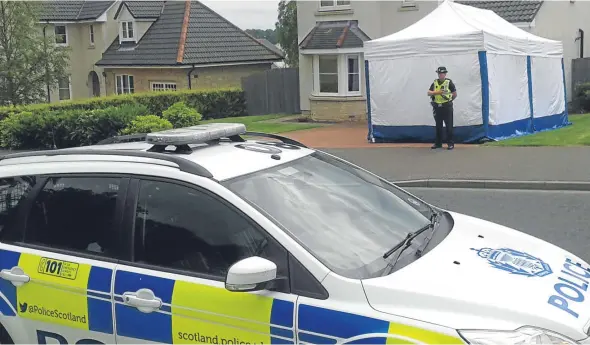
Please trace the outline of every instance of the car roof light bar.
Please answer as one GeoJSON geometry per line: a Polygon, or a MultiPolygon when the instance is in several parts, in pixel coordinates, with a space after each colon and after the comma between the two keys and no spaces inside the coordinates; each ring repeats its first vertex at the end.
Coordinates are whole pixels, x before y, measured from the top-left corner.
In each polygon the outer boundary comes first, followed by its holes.
{"type": "Polygon", "coordinates": [[[241,135],[246,133],[246,125],[237,123],[213,123],[174,129],[151,133],[146,134],[146,142],[153,145],[160,146],[182,146],[192,144],[202,144],[217,140],[224,138],[228,138],[241,135]]]}

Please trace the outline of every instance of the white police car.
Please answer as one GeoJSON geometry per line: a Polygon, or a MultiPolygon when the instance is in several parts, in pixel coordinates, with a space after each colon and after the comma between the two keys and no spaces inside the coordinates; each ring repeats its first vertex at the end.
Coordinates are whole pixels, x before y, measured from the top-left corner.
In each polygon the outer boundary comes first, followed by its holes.
{"type": "Polygon", "coordinates": [[[587,300],[590,269],[582,260],[555,246],[519,232],[489,222],[435,208],[374,175],[340,159],[280,136],[267,136],[281,141],[244,141],[245,127],[240,124],[213,124],[149,134],[142,142],[114,143],[81,148],[7,155],[0,160],[0,340],[4,343],[194,343],[229,344],[311,343],[416,344],[572,344],[588,341],[590,305],[587,300]]]}

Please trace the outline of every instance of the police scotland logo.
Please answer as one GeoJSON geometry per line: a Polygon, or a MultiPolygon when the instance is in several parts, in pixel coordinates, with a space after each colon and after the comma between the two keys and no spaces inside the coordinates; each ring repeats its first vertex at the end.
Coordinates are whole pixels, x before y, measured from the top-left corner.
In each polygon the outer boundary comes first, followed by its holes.
{"type": "Polygon", "coordinates": [[[470,249],[476,251],[478,256],[487,260],[492,267],[514,274],[530,277],[543,277],[553,273],[549,265],[542,260],[527,253],[507,248],[494,249],[490,248],[484,248],[478,249],[472,248],[470,249]]]}

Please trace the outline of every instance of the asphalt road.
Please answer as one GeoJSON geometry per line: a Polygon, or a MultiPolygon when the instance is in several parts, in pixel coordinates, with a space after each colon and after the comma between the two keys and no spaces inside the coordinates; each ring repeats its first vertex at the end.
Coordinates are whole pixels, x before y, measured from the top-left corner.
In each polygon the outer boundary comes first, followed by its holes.
{"type": "Polygon", "coordinates": [[[448,210],[457,212],[480,218],[514,228],[554,244],[571,252],[590,263],[590,192],[554,191],[489,190],[477,189],[447,189],[425,188],[406,188],[409,192],[426,201],[448,210]]]}
{"type": "Polygon", "coordinates": [[[387,179],[397,181],[419,179],[480,179],[530,181],[590,181],[590,147],[456,147],[454,151],[440,150],[432,150],[428,148],[395,148],[375,147],[373,148],[336,149],[325,149],[323,150],[340,157],[371,171],[387,179]]]}

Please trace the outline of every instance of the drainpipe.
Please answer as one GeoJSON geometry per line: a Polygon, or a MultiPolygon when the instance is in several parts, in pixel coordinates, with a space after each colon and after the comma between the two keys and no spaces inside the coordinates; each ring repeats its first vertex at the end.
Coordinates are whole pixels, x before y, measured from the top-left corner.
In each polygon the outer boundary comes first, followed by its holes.
{"type": "Polygon", "coordinates": [[[187,75],[188,81],[188,88],[189,90],[192,89],[192,85],[191,76],[192,72],[196,69],[195,65],[193,64],[191,69],[189,71],[187,75]]]}
{"type": "MultiPolygon", "coordinates": [[[[46,73],[46,86],[47,98],[47,102],[49,103],[51,102],[50,89],[49,73],[47,64],[47,60],[45,65],[46,73]]],[[[43,28],[44,46],[44,51],[46,52],[47,49],[46,44],[46,32],[47,24],[45,24],[43,28]]]]}
{"type": "Polygon", "coordinates": [[[580,58],[583,58],[584,56],[584,31],[581,29],[579,29],[580,37],[579,35],[580,41],[580,58]]]}

